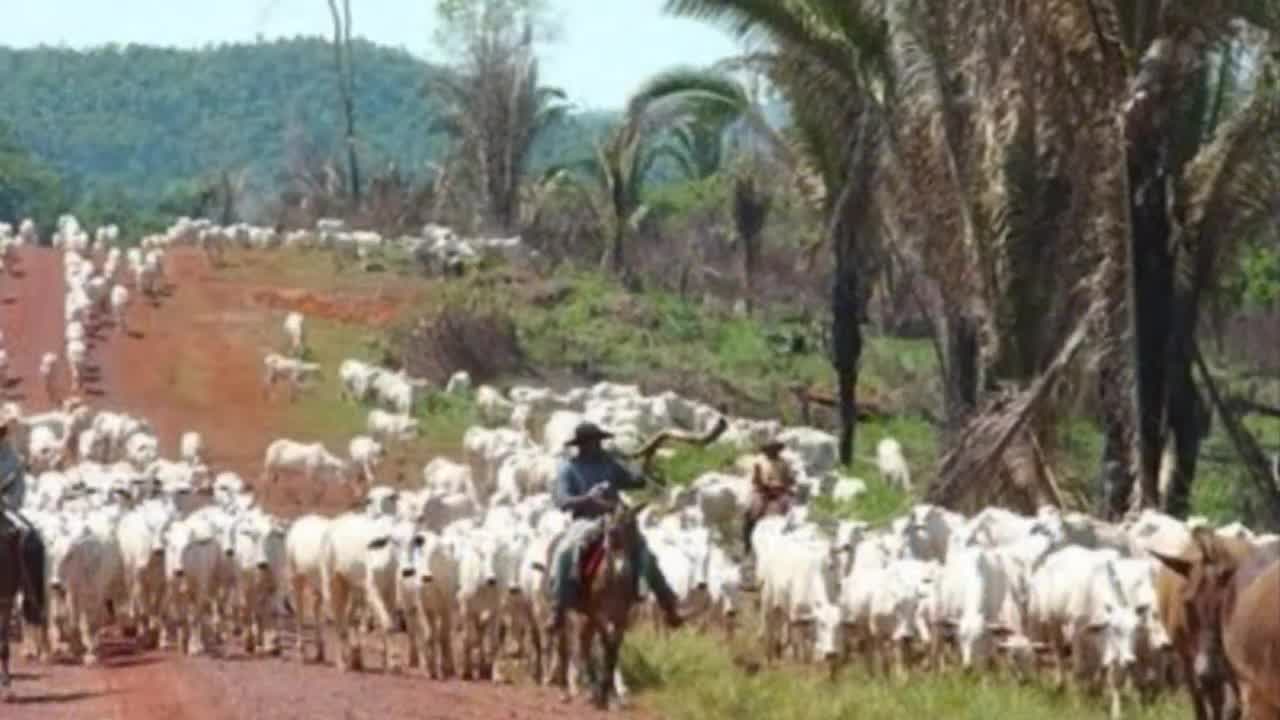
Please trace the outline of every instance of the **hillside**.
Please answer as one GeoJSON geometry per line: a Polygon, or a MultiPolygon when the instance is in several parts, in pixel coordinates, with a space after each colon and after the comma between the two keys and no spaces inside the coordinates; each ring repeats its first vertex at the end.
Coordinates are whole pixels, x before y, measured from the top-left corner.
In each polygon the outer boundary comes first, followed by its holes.
{"type": "MultiPolygon", "coordinates": [[[[114,45],[85,51],[46,47],[20,50],[0,47],[0,77],[4,77],[4,103],[0,103],[0,124],[10,127],[13,141],[61,177],[71,191],[122,194],[143,202],[154,201],[177,183],[223,171],[247,171],[259,187],[283,169],[291,146],[303,142],[320,151],[331,151],[340,140],[330,46],[320,38],[298,38],[258,44],[232,44],[193,50],[114,45]]],[[[444,147],[445,137],[432,129],[432,103],[421,91],[432,67],[406,52],[359,41],[356,55],[357,121],[365,167],[380,168],[393,159],[404,172],[417,173],[444,147]]],[[[536,154],[543,162],[589,151],[579,132],[566,128],[550,135],[536,154]]],[[[599,125],[598,117],[583,122],[599,125]]]]}

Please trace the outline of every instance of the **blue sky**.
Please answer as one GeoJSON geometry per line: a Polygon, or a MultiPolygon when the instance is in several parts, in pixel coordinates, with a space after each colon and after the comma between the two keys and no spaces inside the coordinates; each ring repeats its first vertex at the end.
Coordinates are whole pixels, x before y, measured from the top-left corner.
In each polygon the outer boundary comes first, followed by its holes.
{"type": "MultiPolygon", "coordinates": [[[[42,44],[81,47],[113,42],[189,46],[229,41],[252,41],[259,33],[266,37],[329,34],[330,24],[326,0],[15,0],[5,16],[3,43],[22,47],[42,44]]],[[[705,65],[738,51],[737,45],[725,32],[699,22],[665,17],[661,11],[663,0],[549,0],[561,35],[546,53],[544,71],[550,83],[565,88],[576,103],[587,108],[617,108],[640,81],[655,72],[677,64],[705,65]]],[[[351,0],[356,34],[424,56],[431,52],[435,0],[351,0]]]]}

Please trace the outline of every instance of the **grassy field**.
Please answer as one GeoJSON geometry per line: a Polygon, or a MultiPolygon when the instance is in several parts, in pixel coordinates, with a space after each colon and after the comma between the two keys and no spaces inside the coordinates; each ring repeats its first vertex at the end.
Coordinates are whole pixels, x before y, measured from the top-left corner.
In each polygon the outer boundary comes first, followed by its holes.
{"type": "MultiPolygon", "coordinates": [[[[830,363],[812,340],[800,353],[781,348],[779,338],[811,331],[781,310],[745,318],[664,292],[627,293],[598,274],[561,270],[544,279],[510,275],[497,269],[461,281],[415,280],[403,257],[381,257],[386,272],[365,273],[352,266],[339,269],[327,252],[279,252],[253,256],[252,262],[234,260],[222,273],[226,278],[320,291],[398,298],[402,320],[419,317],[446,303],[501,306],[514,318],[524,351],[535,371],[557,378],[576,377],[586,369],[591,376],[640,384],[653,391],[670,388],[713,402],[726,402],[736,411],[797,421],[798,409],[786,389],[795,383],[831,387],[830,363]]],[[[836,515],[876,521],[901,512],[913,499],[880,484],[869,458],[881,437],[892,436],[901,441],[919,487],[929,482],[937,456],[936,431],[917,408],[934,406],[939,392],[934,351],[929,341],[870,336],[860,370],[860,394],[895,411],[888,420],[859,424],[855,465],[848,472],[867,481],[868,493],[853,504],[823,508],[836,515]]],[[[363,429],[365,410],[336,401],[337,366],[345,356],[373,359],[384,331],[356,324],[312,318],[307,325],[314,359],[325,365],[323,386],[307,393],[290,411],[300,431],[336,443],[363,429]]],[[[1193,511],[1219,523],[1237,518],[1244,475],[1220,422],[1215,424],[1205,446],[1193,497],[1193,511]]],[[[458,451],[461,435],[475,415],[465,402],[436,395],[419,407],[425,437],[405,450],[413,459],[458,451]]],[[[1072,418],[1060,424],[1057,470],[1064,483],[1085,486],[1096,472],[1102,441],[1096,425],[1086,418],[1072,418]]],[[[732,462],[732,451],[715,447],[681,454],[659,466],[665,480],[679,484],[732,462]]],[[[1248,422],[1263,443],[1280,444],[1280,421],[1252,418],[1248,422]]]]}
{"type": "MultiPolygon", "coordinates": [[[[789,667],[747,674],[733,659],[752,652],[750,636],[731,643],[721,638],[682,632],[662,638],[645,629],[629,635],[623,656],[624,670],[640,705],[669,720],[923,720],[1043,720],[1048,717],[1075,720],[1106,719],[1106,703],[1072,688],[1057,694],[1041,679],[1023,685],[1002,675],[965,676],[957,672],[908,674],[902,681],[868,676],[859,661],[843,669],[833,681],[823,670],[789,667]]],[[[1132,720],[1167,720],[1189,714],[1180,698],[1165,698],[1149,706],[1129,704],[1124,716],[1132,720]]],[[[754,627],[747,627],[739,635],[754,636],[754,627]]]]}
{"type": "MultiPolygon", "coordinates": [[[[511,309],[525,350],[535,367],[562,378],[585,366],[608,379],[643,383],[651,389],[688,386],[715,402],[717,387],[763,403],[793,422],[795,413],[783,390],[794,381],[828,385],[830,368],[816,348],[800,353],[780,353],[771,336],[799,328],[782,319],[746,319],[702,310],[697,304],[662,294],[627,295],[593,275],[562,273],[549,282],[561,285],[559,301],[545,305],[521,300],[531,290],[519,287],[496,299],[511,309]]],[[[641,705],[671,720],[825,719],[916,720],[920,718],[1024,720],[1058,717],[1085,720],[1107,716],[1104,703],[1072,691],[1055,694],[1039,682],[1025,685],[998,676],[912,675],[904,684],[870,677],[859,666],[845,669],[835,682],[815,670],[791,667],[748,674],[735,664],[735,657],[758,657],[752,625],[734,640],[683,633],[664,638],[643,630],[631,636],[625,655],[625,670],[641,705]]],[[[858,455],[869,456],[880,438],[892,435],[902,443],[918,486],[928,481],[938,454],[934,426],[909,407],[922,396],[936,391],[935,360],[928,342],[872,337],[862,367],[863,393],[905,410],[884,421],[859,424],[858,455]]],[[[312,357],[323,365],[326,378],[289,409],[296,431],[341,447],[351,435],[363,431],[366,410],[338,400],[336,369],[344,357],[375,359],[380,331],[354,324],[314,319],[308,321],[312,357]]],[[[414,485],[421,467],[434,454],[458,455],[462,434],[476,419],[469,401],[436,394],[417,408],[424,436],[397,452],[394,461],[414,485]]],[[[1207,442],[1194,497],[1195,511],[1220,522],[1236,518],[1241,467],[1219,461],[1233,455],[1219,422],[1207,442]]],[[[819,509],[834,516],[880,521],[902,513],[915,498],[880,483],[872,466],[861,460],[849,471],[867,481],[868,493],[842,507],[823,502],[819,509]]],[[[1057,462],[1065,478],[1080,482],[1096,468],[1100,447],[1098,428],[1084,418],[1062,422],[1057,462]]],[[[686,483],[705,471],[729,466],[736,453],[722,446],[684,451],[658,464],[657,471],[667,483],[686,483]]],[[[449,284],[425,283],[403,311],[411,319],[444,301],[494,302],[491,284],[472,280],[449,284]]],[[[319,255],[310,255],[296,264],[280,261],[282,284],[329,289],[334,271],[319,255]]],[[[1179,697],[1147,707],[1126,707],[1126,717],[1156,720],[1186,715],[1179,697]]],[[[403,287],[403,278],[351,275],[341,281],[349,291],[379,292],[403,287]]],[[[1280,424],[1253,424],[1263,442],[1280,441],[1280,424]]]]}

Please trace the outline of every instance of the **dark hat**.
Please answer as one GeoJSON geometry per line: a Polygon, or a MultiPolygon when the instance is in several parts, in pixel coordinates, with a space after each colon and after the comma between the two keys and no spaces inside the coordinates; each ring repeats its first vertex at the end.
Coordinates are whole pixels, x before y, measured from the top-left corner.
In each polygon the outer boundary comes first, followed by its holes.
{"type": "Polygon", "coordinates": [[[763,453],[776,453],[781,451],[786,448],[786,444],[780,440],[775,438],[762,443],[759,447],[759,451],[763,453]]]}
{"type": "Polygon", "coordinates": [[[589,422],[583,422],[575,427],[573,438],[564,445],[567,447],[577,446],[585,442],[602,440],[612,438],[613,434],[602,429],[593,423],[589,422]]]}

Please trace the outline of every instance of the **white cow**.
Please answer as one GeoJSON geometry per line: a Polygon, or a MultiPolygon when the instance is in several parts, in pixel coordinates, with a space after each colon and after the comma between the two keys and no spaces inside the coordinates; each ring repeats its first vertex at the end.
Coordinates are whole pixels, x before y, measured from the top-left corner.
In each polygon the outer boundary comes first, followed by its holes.
{"type": "Polygon", "coordinates": [[[58,360],[58,356],[53,353],[45,353],[41,358],[38,371],[46,396],[47,401],[52,405],[56,405],[61,400],[56,389],[56,373],[58,360]]]}
{"type": "Polygon", "coordinates": [[[500,677],[495,667],[498,651],[499,616],[503,609],[504,597],[509,593],[519,591],[517,568],[518,560],[517,547],[510,538],[491,531],[479,530],[456,538],[459,560],[458,613],[464,629],[462,679],[471,679],[486,676],[498,681],[500,677]]]}
{"type": "Polygon", "coordinates": [[[264,357],[264,395],[269,394],[272,387],[278,382],[283,381],[287,383],[291,401],[295,397],[298,389],[309,379],[322,373],[321,367],[318,363],[308,362],[274,353],[270,353],[264,357]]]}
{"type": "Polygon", "coordinates": [[[196,465],[203,464],[203,441],[202,436],[197,432],[189,431],[183,433],[180,439],[180,457],[182,461],[192,465],[196,465]]]}
{"type": "Polygon", "coordinates": [[[340,390],[344,399],[360,402],[366,401],[372,389],[374,380],[385,371],[380,368],[358,360],[348,359],[342,362],[339,368],[340,390]]]}
{"type": "Polygon", "coordinates": [[[767,551],[761,550],[760,574],[761,586],[762,635],[765,639],[766,655],[770,660],[780,659],[785,644],[789,643],[797,654],[806,661],[816,656],[828,661],[835,660],[838,650],[838,633],[841,622],[841,613],[838,605],[834,561],[828,545],[783,539],[769,546],[767,551]]]}
{"type": "Polygon", "coordinates": [[[165,577],[164,566],[166,546],[166,535],[169,527],[177,518],[174,506],[165,500],[150,500],[123,515],[117,528],[117,537],[123,565],[125,588],[129,603],[128,613],[144,645],[153,647],[158,640],[158,631],[164,619],[161,615],[165,593],[165,577]]]}
{"type": "MultiPolygon", "coordinates": [[[[340,484],[347,482],[349,467],[348,463],[330,452],[320,443],[306,444],[287,439],[278,439],[270,444],[266,450],[263,476],[275,483],[282,472],[301,473],[308,484],[314,483],[318,476],[322,475],[340,484]]],[[[322,483],[317,490],[317,496],[322,495],[326,486],[322,483]]]]}
{"type": "Polygon", "coordinates": [[[109,299],[113,321],[117,332],[128,332],[126,313],[130,300],[130,296],[128,288],[121,284],[114,284],[111,289],[109,299]]]}
{"type": "Polygon", "coordinates": [[[368,413],[366,428],[370,436],[383,442],[401,442],[410,440],[417,435],[420,421],[405,414],[394,414],[378,409],[373,409],[368,413]]]}
{"type": "Polygon", "coordinates": [[[311,618],[316,627],[317,662],[325,663],[324,612],[324,597],[322,568],[325,556],[326,537],[333,520],[317,515],[305,515],[295,520],[287,532],[285,540],[285,564],[290,593],[291,603],[294,609],[295,634],[298,639],[298,661],[305,659],[303,625],[309,609],[311,618]]]}
{"type": "MultiPolygon", "coordinates": [[[[959,651],[962,667],[967,669],[992,661],[1001,643],[1023,632],[1022,602],[1015,595],[1015,580],[1007,575],[1005,568],[991,551],[981,548],[956,548],[947,556],[937,588],[935,620],[940,629],[934,644],[934,658],[938,661],[938,646],[942,637],[952,640],[959,651]]],[[[1030,647],[1027,643],[1015,641],[1005,647],[1030,647]]],[[[1017,661],[1025,662],[1034,658],[1020,654],[1017,661]]]]}
{"type": "Polygon", "coordinates": [[[404,547],[407,556],[401,564],[403,602],[410,636],[409,667],[417,667],[421,662],[432,679],[448,679],[454,676],[455,670],[452,640],[455,618],[455,608],[459,587],[459,563],[456,542],[453,538],[423,531],[416,534],[413,540],[404,547]]]}
{"type": "Polygon", "coordinates": [[[376,470],[385,458],[385,451],[382,443],[370,437],[361,435],[352,438],[349,443],[349,455],[353,467],[360,471],[360,483],[371,484],[376,480],[376,470]]]}
{"type": "Polygon", "coordinates": [[[218,535],[222,528],[205,521],[203,517],[189,517],[171,525],[166,534],[165,570],[168,582],[168,599],[178,630],[178,648],[182,653],[197,655],[205,653],[213,642],[215,629],[210,622],[219,611],[220,580],[223,575],[224,561],[218,535]]]}
{"type": "Polygon", "coordinates": [[[94,514],[81,521],[74,521],[68,531],[55,537],[49,551],[50,586],[59,605],[64,606],[72,631],[69,638],[73,654],[82,655],[83,664],[92,665],[99,661],[97,632],[107,624],[107,604],[123,607],[124,593],[124,578],[122,561],[112,522],[108,516],[94,514]]]}
{"type": "Polygon", "coordinates": [[[910,490],[911,486],[910,469],[903,454],[900,443],[894,438],[888,437],[882,439],[877,445],[877,463],[882,479],[891,485],[904,490],[910,490]]]}
{"type": "Polygon", "coordinates": [[[389,637],[394,628],[393,612],[396,608],[396,596],[399,556],[397,549],[402,546],[393,532],[391,523],[359,513],[346,513],[334,519],[324,537],[321,568],[321,583],[329,616],[335,620],[339,652],[336,664],[342,671],[363,669],[363,655],[360,641],[352,636],[351,620],[363,611],[371,613],[382,634],[382,667],[389,668],[389,637]]]}
{"type": "Polygon", "coordinates": [[[289,344],[290,352],[294,355],[300,357],[304,354],[305,350],[304,325],[304,319],[303,315],[297,312],[289,312],[286,316],[283,325],[285,334],[289,344]]]}
{"type": "Polygon", "coordinates": [[[1066,547],[1048,556],[1033,575],[1028,606],[1029,633],[1033,640],[1045,643],[1052,649],[1057,660],[1057,681],[1062,685],[1066,651],[1070,648],[1077,676],[1094,682],[1103,673],[1111,696],[1111,715],[1118,718],[1120,711],[1120,691],[1123,678],[1136,664],[1137,644],[1140,622],[1138,609],[1131,605],[1125,594],[1118,567],[1119,555],[1113,551],[1066,547]]]}
{"type": "Polygon", "coordinates": [[[279,648],[274,619],[283,605],[283,597],[287,586],[286,563],[285,528],[261,511],[250,511],[235,519],[228,526],[223,544],[224,551],[231,556],[232,566],[236,574],[233,599],[233,611],[243,634],[245,652],[251,655],[260,650],[278,652],[279,648]]]}

